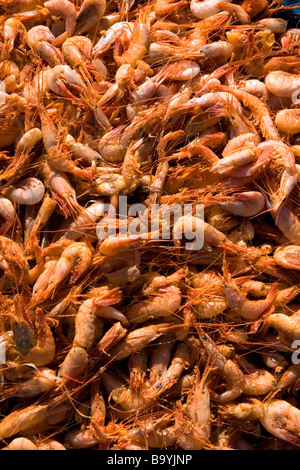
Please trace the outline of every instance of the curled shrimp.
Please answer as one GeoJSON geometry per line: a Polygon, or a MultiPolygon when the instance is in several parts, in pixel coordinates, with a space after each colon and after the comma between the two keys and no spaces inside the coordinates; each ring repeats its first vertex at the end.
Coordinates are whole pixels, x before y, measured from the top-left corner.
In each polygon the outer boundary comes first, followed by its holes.
{"type": "Polygon", "coordinates": [[[170,282],[175,283],[181,278],[181,274],[179,273],[176,279],[176,274],[168,277],[164,277],[160,278],[159,276],[153,279],[151,284],[146,291],[152,296],[147,300],[134,304],[127,310],[126,315],[127,319],[133,324],[142,323],[156,317],[168,317],[177,311],[180,307],[182,296],[179,288],[175,285],[168,285],[170,282]],[[159,285],[155,282],[159,280],[159,285]]]}
{"type": "Polygon", "coordinates": [[[274,301],[278,285],[274,283],[269,290],[265,299],[252,301],[247,299],[246,294],[241,291],[233,280],[231,280],[226,268],[224,268],[225,290],[225,294],[229,307],[235,311],[239,315],[243,318],[250,320],[256,320],[272,303],[274,301]]]}
{"type": "Polygon", "coordinates": [[[61,35],[54,40],[53,43],[54,46],[58,46],[62,44],[68,37],[72,36],[75,29],[76,24],[77,14],[75,6],[67,0],[52,0],[44,2],[44,7],[48,9],[51,15],[57,17],[61,17],[65,19],[65,23],[66,31],[61,35]]]}
{"type": "Polygon", "coordinates": [[[30,451],[34,450],[38,450],[37,446],[30,440],[26,438],[20,437],[21,438],[16,438],[11,441],[9,445],[1,449],[2,450],[19,450],[23,451],[30,450],[30,451]]]}
{"type": "Polygon", "coordinates": [[[276,249],[274,255],[274,259],[277,264],[287,269],[294,269],[299,270],[300,268],[299,259],[300,251],[300,247],[297,245],[289,245],[287,246],[283,246],[276,249]]]}
{"type": "Polygon", "coordinates": [[[220,394],[210,390],[211,397],[215,400],[221,403],[225,403],[235,399],[240,396],[243,392],[245,385],[245,378],[243,373],[236,363],[222,355],[218,349],[211,340],[204,342],[204,346],[207,354],[210,359],[217,368],[219,373],[224,377],[227,385],[227,390],[220,394]]]}
{"type": "Polygon", "coordinates": [[[79,212],[82,208],[78,203],[76,193],[69,179],[65,173],[56,170],[47,163],[44,163],[40,171],[46,186],[51,190],[54,201],[58,203],[62,208],[64,212],[67,216],[71,213],[75,214],[79,212]]]}
{"type": "Polygon", "coordinates": [[[54,269],[48,283],[47,289],[42,293],[37,294],[38,296],[43,295],[48,296],[52,294],[59,285],[61,283],[69,276],[69,283],[71,284],[75,283],[90,266],[92,259],[92,254],[91,250],[86,243],[80,242],[74,242],[64,250],[54,269]]]}
{"type": "Polygon", "coordinates": [[[99,40],[95,45],[93,49],[93,53],[95,58],[99,57],[102,54],[113,44],[119,36],[123,36],[124,39],[131,40],[134,26],[134,24],[130,22],[119,22],[112,25],[99,40]]]}
{"type": "Polygon", "coordinates": [[[4,221],[6,221],[2,225],[0,229],[0,233],[1,235],[5,235],[13,226],[16,223],[17,219],[17,215],[14,207],[10,199],[0,196],[0,214],[4,221]]]}
{"type": "Polygon", "coordinates": [[[80,76],[77,72],[67,65],[57,65],[48,73],[47,78],[47,84],[49,89],[60,96],[74,99],[74,95],[72,94],[71,90],[77,91],[82,91],[84,87],[84,84],[80,76]]]}
{"type": "Polygon", "coordinates": [[[295,92],[299,90],[300,86],[300,79],[299,75],[289,73],[277,70],[279,71],[270,72],[265,79],[265,84],[269,92],[276,96],[283,98],[290,98],[295,92]]]}
{"type": "Polygon", "coordinates": [[[14,203],[19,204],[29,205],[33,205],[39,203],[43,199],[45,192],[45,188],[42,182],[36,178],[29,178],[16,184],[13,188],[9,188],[6,192],[7,197],[14,203]]]}
{"type": "Polygon", "coordinates": [[[147,52],[149,39],[149,27],[148,20],[144,21],[142,18],[141,20],[135,23],[132,34],[132,41],[129,47],[126,52],[121,53],[121,47],[120,38],[116,38],[116,43],[114,51],[114,58],[118,66],[125,64],[129,64],[133,66],[137,66],[137,61],[142,60],[147,52]]]}
{"type": "MultiPolygon", "coordinates": [[[[204,19],[214,15],[219,12],[222,11],[222,5],[219,9],[218,4],[219,3],[221,3],[217,0],[206,0],[202,1],[192,0],[190,6],[191,11],[193,15],[199,18],[204,19]]],[[[222,3],[226,3],[230,4],[232,0],[225,2],[222,3]]]]}
{"type": "Polygon", "coordinates": [[[300,446],[300,410],[286,401],[282,400],[273,400],[264,404],[262,415],[260,420],[265,429],[273,435],[280,439],[282,439],[298,446],[300,446]]]}
{"type": "Polygon", "coordinates": [[[297,312],[289,316],[285,314],[281,313],[273,313],[265,320],[264,327],[266,330],[270,327],[276,329],[281,333],[280,337],[285,343],[290,344],[291,342],[300,338],[299,321],[299,315],[297,312]]]}
{"type": "Polygon", "coordinates": [[[294,135],[300,132],[300,109],[285,109],[277,112],[275,120],[275,124],[280,131],[288,135],[294,135]]]}
{"type": "Polygon", "coordinates": [[[236,193],[232,196],[228,196],[212,198],[212,201],[215,202],[227,211],[235,215],[246,217],[252,217],[260,213],[264,209],[265,203],[265,198],[260,192],[256,191],[247,191],[240,193],[236,193]]]}
{"type": "Polygon", "coordinates": [[[114,360],[121,360],[129,356],[135,352],[143,348],[156,339],[169,331],[172,324],[164,323],[166,324],[151,325],[141,328],[135,330],[127,334],[125,338],[114,347],[112,349],[110,353],[114,360]]]}

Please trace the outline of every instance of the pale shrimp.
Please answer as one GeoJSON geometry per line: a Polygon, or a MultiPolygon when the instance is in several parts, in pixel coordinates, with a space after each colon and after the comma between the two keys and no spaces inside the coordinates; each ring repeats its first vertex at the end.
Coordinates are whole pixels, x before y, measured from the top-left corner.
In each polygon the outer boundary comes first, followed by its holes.
{"type": "Polygon", "coordinates": [[[33,205],[39,203],[43,199],[45,192],[45,188],[43,184],[39,179],[35,178],[28,178],[18,183],[11,188],[6,189],[5,192],[6,196],[14,203],[16,204],[33,205]]]}
{"type": "Polygon", "coordinates": [[[226,359],[220,352],[215,344],[210,340],[204,341],[204,346],[207,355],[213,366],[215,366],[220,374],[225,378],[227,389],[226,391],[219,394],[211,390],[210,389],[210,394],[213,399],[220,403],[226,403],[240,396],[243,392],[245,385],[245,378],[243,373],[236,363],[230,359],[226,359]]]}
{"type": "Polygon", "coordinates": [[[264,403],[262,413],[260,420],[261,423],[265,429],[277,438],[282,439],[298,446],[300,446],[300,410],[286,401],[282,400],[272,400],[269,402],[264,403]]]}
{"type": "MultiPolygon", "coordinates": [[[[45,95],[49,90],[47,79],[50,68],[45,68],[39,72],[38,71],[32,81],[26,81],[21,96],[25,98],[28,103],[36,105],[39,101],[40,97],[45,95]]],[[[39,132],[42,131],[38,128],[39,132]]]]}
{"type": "Polygon", "coordinates": [[[10,199],[8,199],[2,196],[0,196],[0,214],[2,218],[5,222],[1,224],[0,233],[1,235],[5,235],[13,226],[17,221],[17,215],[14,207],[10,199]]]}
{"type": "Polygon", "coordinates": [[[174,337],[171,332],[170,334],[166,334],[163,341],[154,346],[149,361],[149,377],[148,381],[150,386],[157,382],[162,375],[166,372],[171,356],[174,345],[174,337]]]}
{"type": "Polygon", "coordinates": [[[148,407],[153,403],[152,399],[146,399],[141,392],[141,390],[139,389],[132,388],[125,383],[118,377],[108,372],[104,372],[102,375],[103,384],[110,398],[125,411],[129,411],[142,410],[148,407]]]}
{"type": "Polygon", "coordinates": [[[47,288],[43,293],[37,295],[38,297],[43,296],[46,298],[53,293],[60,284],[68,278],[68,282],[70,285],[75,283],[84,273],[90,266],[92,259],[92,254],[91,250],[86,243],[80,242],[74,242],[64,250],[54,269],[54,270],[49,280],[47,288]]]}
{"type": "Polygon", "coordinates": [[[75,335],[73,343],[75,345],[87,349],[91,347],[94,341],[96,328],[95,326],[97,317],[102,317],[113,318],[128,326],[128,322],[125,316],[123,315],[114,308],[111,312],[109,305],[118,302],[119,299],[101,299],[101,294],[99,298],[95,297],[88,299],[81,304],[75,318],[75,335]]]}
{"type": "Polygon", "coordinates": [[[189,290],[189,296],[191,303],[192,310],[196,318],[205,319],[214,317],[224,312],[229,307],[224,295],[223,285],[221,280],[215,272],[208,270],[201,273],[192,274],[191,281],[193,288],[189,290]],[[206,287],[209,282],[210,290],[209,294],[206,292],[206,287]]]}
{"type": "Polygon", "coordinates": [[[47,78],[47,84],[50,90],[60,96],[68,98],[77,99],[72,92],[82,92],[84,88],[84,84],[80,76],[77,72],[67,65],[57,65],[48,73],[47,78]]]}
{"type": "Polygon", "coordinates": [[[294,390],[298,388],[298,384],[299,376],[300,371],[299,364],[292,364],[292,365],[288,367],[277,381],[275,389],[272,394],[272,398],[274,398],[276,394],[285,390],[294,389],[294,390]]]}
{"type": "Polygon", "coordinates": [[[124,339],[111,349],[110,354],[113,361],[117,361],[121,360],[142,349],[159,337],[170,331],[171,326],[175,327],[170,323],[166,323],[164,324],[151,325],[141,328],[137,329],[129,333],[124,339]]]}
{"type": "Polygon", "coordinates": [[[53,389],[57,386],[57,380],[55,371],[44,367],[40,367],[34,370],[33,377],[21,383],[18,383],[9,388],[3,393],[2,397],[7,397],[14,396],[22,398],[32,398],[49,391],[53,389]]]}
{"type": "Polygon", "coordinates": [[[49,281],[49,280],[53,273],[57,263],[57,260],[48,260],[44,265],[43,272],[40,274],[32,288],[32,292],[34,296],[37,292],[42,292],[47,288],[49,281]]]}
{"type": "Polygon", "coordinates": [[[21,247],[15,242],[9,238],[0,235],[0,250],[1,254],[0,259],[0,268],[4,271],[6,276],[10,279],[15,282],[16,281],[20,282],[20,276],[21,280],[28,269],[29,271],[27,260],[25,256],[21,247]]]}
{"type": "Polygon", "coordinates": [[[238,86],[238,88],[259,98],[266,102],[269,98],[269,96],[267,88],[265,84],[261,81],[257,79],[253,79],[251,80],[239,81],[238,86]]]}
{"type": "Polygon", "coordinates": [[[101,160],[101,156],[99,153],[92,149],[87,145],[85,145],[76,141],[70,134],[68,134],[65,141],[74,159],[82,161],[88,164],[92,164],[93,162],[97,162],[101,160]]]}
{"type": "Polygon", "coordinates": [[[212,201],[219,205],[227,211],[235,215],[245,217],[252,217],[260,213],[264,209],[265,203],[265,198],[260,192],[256,191],[247,191],[240,193],[236,193],[232,196],[226,196],[212,197],[212,201]]]}
{"type": "Polygon", "coordinates": [[[38,6],[35,10],[31,10],[20,12],[14,14],[13,17],[25,24],[28,31],[31,27],[32,27],[37,24],[43,24],[49,17],[49,13],[48,9],[41,7],[43,6],[38,6]]]}
{"type": "Polygon", "coordinates": [[[300,133],[300,109],[284,109],[277,112],[275,120],[275,123],[280,132],[282,132],[288,135],[294,135],[300,133]]]}
{"type": "Polygon", "coordinates": [[[84,0],[77,17],[76,23],[76,27],[75,31],[76,35],[81,35],[89,31],[94,27],[98,25],[106,9],[106,0],[84,0]]]}
{"type": "Polygon", "coordinates": [[[97,222],[104,213],[104,202],[101,200],[97,200],[92,202],[87,208],[82,210],[80,214],[67,230],[61,237],[62,238],[73,240],[75,241],[85,234],[95,230],[95,226],[97,222]]]}
{"type": "Polygon", "coordinates": [[[258,369],[253,371],[250,370],[250,373],[244,375],[245,381],[243,392],[244,394],[252,396],[259,395],[264,395],[271,391],[275,388],[276,382],[274,375],[267,371],[262,369],[258,369]]]}
{"type": "Polygon", "coordinates": [[[282,246],[276,249],[273,256],[276,263],[281,266],[287,269],[293,269],[300,270],[300,262],[299,264],[300,258],[300,246],[298,245],[288,245],[286,246],[282,246]]]}
{"type": "Polygon", "coordinates": [[[300,78],[298,74],[292,74],[278,70],[269,73],[265,79],[265,84],[269,92],[276,96],[283,98],[291,98],[295,92],[297,92],[300,88],[300,78]]]}
{"type": "MultiPolygon", "coordinates": [[[[44,40],[40,40],[35,43],[32,47],[37,54],[48,63],[50,67],[54,67],[65,63],[63,55],[58,48],[53,45],[53,44],[49,42],[44,40]]],[[[46,81],[43,86],[44,90],[48,91],[47,86],[48,88],[48,82],[46,81]]],[[[42,76],[47,80],[48,74],[46,74],[41,71],[42,76]]]]}
{"type": "MultiPolygon", "coordinates": [[[[202,1],[192,0],[190,4],[190,8],[193,15],[199,18],[204,19],[216,14],[222,11],[222,7],[218,7],[219,0],[204,0],[202,1]]],[[[228,2],[223,2],[226,3],[231,3],[231,0],[228,2]]]]}
{"type": "MultiPolygon", "coordinates": [[[[160,449],[166,447],[173,446],[176,442],[176,438],[172,434],[173,427],[169,425],[171,421],[170,417],[167,415],[157,418],[154,423],[153,420],[146,419],[140,421],[138,425],[132,429],[126,430],[126,440],[129,440],[125,447],[127,448],[129,442],[132,443],[131,446],[143,445],[147,449],[152,448],[156,449],[160,449]]],[[[122,445],[122,449],[124,448],[122,445]]]]}
{"type": "Polygon", "coordinates": [[[156,0],[154,4],[154,11],[156,15],[166,15],[173,12],[175,10],[186,3],[185,0],[181,0],[177,1],[173,0],[168,0],[164,1],[160,0],[156,0]]]}
{"type": "Polygon", "coordinates": [[[265,330],[271,327],[283,333],[279,338],[284,339],[285,343],[289,344],[295,340],[300,339],[300,329],[299,314],[294,313],[290,316],[282,313],[273,313],[265,320],[264,325],[265,330]]]}
{"type": "Polygon", "coordinates": [[[115,76],[115,82],[100,99],[97,104],[100,107],[106,106],[109,103],[122,98],[127,92],[128,87],[132,84],[134,72],[134,68],[128,64],[122,64],[118,69],[115,76]]]}
{"type": "Polygon", "coordinates": [[[57,441],[53,439],[49,438],[50,439],[44,439],[41,441],[37,441],[36,443],[38,451],[39,450],[51,450],[58,451],[67,450],[66,447],[57,441]]]}
{"type": "Polygon", "coordinates": [[[199,371],[195,371],[196,376],[194,385],[188,394],[187,401],[184,407],[180,404],[176,413],[174,429],[172,433],[177,439],[177,443],[185,450],[199,450],[210,445],[211,423],[212,418],[211,414],[210,395],[207,386],[204,385],[204,379],[200,380],[200,376],[199,371]]]}
{"type": "MultiPolygon", "coordinates": [[[[260,27],[261,26],[271,31],[272,33],[277,34],[284,34],[287,28],[287,24],[288,24],[286,20],[279,18],[265,18],[255,22],[254,24],[260,27]]],[[[274,58],[275,60],[278,58],[274,58]]]]}
{"type": "Polygon", "coordinates": [[[129,145],[133,139],[138,138],[141,134],[141,129],[139,125],[137,126],[132,125],[124,129],[124,126],[119,126],[112,130],[106,133],[99,141],[99,153],[106,161],[114,163],[121,162],[123,161],[127,150],[129,145]]]}
{"type": "Polygon", "coordinates": [[[237,150],[233,152],[228,154],[218,161],[213,165],[211,171],[221,175],[226,175],[233,176],[233,171],[235,176],[237,168],[242,168],[258,159],[257,156],[255,147],[249,145],[237,150]]]}
{"type": "Polygon", "coordinates": [[[89,61],[91,60],[92,48],[92,42],[90,39],[83,36],[74,36],[67,39],[62,45],[62,50],[64,57],[70,66],[74,68],[77,68],[82,75],[86,80],[92,81],[93,79],[89,71],[89,67],[93,72],[95,69],[95,76],[101,76],[101,71],[105,76],[105,70],[98,70],[96,64],[98,65],[100,61],[94,62],[91,68],[89,65],[89,61]]]}
{"type": "Polygon", "coordinates": [[[233,152],[249,145],[252,146],[252,144],[256,145],[260,143],[260,139],[258,135],[257,134],[249,133],[244,134],[244,133],[240,135],[235,137],[234,137],[228,141],[222,153],[223,157],[225,157],[229,154],[233,152]]]}
{"type": "Polygon", "coordinates": [[[186,103],[186,107],[195,106],[199,106],[204,109],[208,109],[217,106],[232,106],[238,113],[242,114],[242,108],[238,100],[233,96],[229,93],[222,91],[217,92],[213,93],[212,92],[206,93],[199,97],[195,97],[186,103]]]}
{"type": "Polygon", "coordinates": [[[224,268],[225,294],[229,307],[234,311],[240,316],[248,320],[256,320],[274,301],[278,285],[274,283],[269,290],[265,299],[257,300],[253,301],[247,299],[247,295],[241,291],[237,285],[230,277],[228,272],[226,268],[224,268]]]}
{"type": "Polygon", "coordinates": [[[118,66],[120,66],[123,64],[129,64],[134,67],[136,66],[138,61],[143,59],[146,54],[148,49],[149,39],[149,27],[150,29],[149,20],[146,18],[145,20],[141,19],[135,23],[132,34],[132,39],[131,43],[129,47],[126,51],[122,53],[121,50],[122,49],[121,45],[120,36],[116,40],[116,44],[114,50],[114,59],[118,66]]]}
{"type": "Polygon", "coordinates": [[[44,41],[49,43],[50,45],[55,39],[55,37],[49,28],[43,25],[39,25],[32,28],[28,31],[27,39],[28,45],[34,49],[37,45],[39,42],[43,42],[44,41]]]}
{"type": "Polygon", "coordinates": [[[51,167],[49,163],[44,163],[40,171],[43,178],[45,184],[50,190],[52,194],[54,201],[58,203],[62,208],[64,212],[67,216],[71,213],[72,214],[76,214],[82,210],[81,206],[78,204],[75,190],[74,190],[69,179],[65,173],[58,171],[51,167]]]}
{"type": "Polygon", "coordinates": [[[175,313],[180,307],[181,301],[181,293],[179,288],[175,286],[167,286],[161,288],[157,290],[155,296],[153,295],[152,299],[146,300],[133,305],[126,311],[126,316],[130,323],[137,324],[142,323],[154,318],[168,317],[175,313]]]}
{"type": "Polygon", "coordinates": [[[243,7],[239,5],[229,3],[228,1],[219,1],[221,2],[217,3],[216,8],[220,9],[222,11],[226,11],[231,15],[232,15],[235,20],[242,24],[250,24],[251,22],[251,17],[243,7]]]}
{"type": "Polygon", "coordinates": [[[173,64],[165,65],[161,70],[162,76],[164,80],[168,80],[181,81],[191,80],[195,77],[200,73],[200,69],[199,65],[195,62],[191,60],[179,60],[173,64]]]}
{"type": "Polygon", "coordinates": [[[9,445],[1,449],[2,450],[15,450],[13,451],[19,450],[24,451],[28,450],[30,451],[34,450],[38,450],[37,446],[30,440],[26,438],[22,437],[20,437],[12,440],[9,445]]]}
{"type": "Polygon", "coordinates": [[[134,26],[134,23],[128,22],[119,22],[112,25],[99,40],[95,45],[93,49],[93,53],[95,58],[96,58],[108,50],[110,47],[116,40],[119,36],[123,36],[123,39],[130,40],[132,39],[132,35],[134,26]]]}
{"type": "Polygon", "coordinates": [[[299,67],[300,62],[300,58],[295,56],[280,56],[278,57],[274,57],[268,61],[265,67],[266,67],[267,72],[269,72],[279,70],[286,72],[292,73],[293,74],[297,73],[297,71],[299,67]]]}
{"type": "Polygon", "coordinates": [[[108,256],[116,256],[129,250],[133,248],[140,242],[141,238],[139,235],[117,235],[115,236],[110,236],[105,239],[100,246],[100,251],[103,255],[108,256]]]}
{"type": "Polygon", "coordinates": [[[209,44],[204,45],[201,49],[201,54],[206,58],[208,62],[212,61],[217,65],[225,65],[232,55],[233,49],[230,43],[226,41],[216,41],[209,44]]]}
{"type": "Polygon", "coordinates": [[[213,246],[218,246],[223,247],[228,241],[227,237],[223,233],[216,229],[211,225],[198,217],[190,216],[183,216],[176,221],[173,228],[173,238],[177,244],[181,240],[183,235],[190,240],[193,238],[196,239],[190,247],[191,250],[195,244],[199,250],[201,248],[200,245],[202,241],[202,236],[204,237],[203,242],[209,244],[213,246]],[[201,238],[199,238],[201,233],[201,238]]]}
{"type": "Polygon", "coordinates": [[[276,370],[274,371],[276,372],[280,372],[287,367],[288,363],[285,358],[282,354],[276,351],[272,351],[271,349],[266,348],[262,350],[260,354],[264,363],[268,368],[276,370]]]}
{"type": "Polygon", "coordinates": [[[66,32],[54,39],[53,44],[55,46],[59,46],[69,37],[73,35],[75,29],[77,17],[77,12],[75,7],[72,3],[67,0],[52,0],[44,2],[44,7],[48,9],[51,15],[51,16],[58,17],[65,19],[65,24],[66,32]]]}

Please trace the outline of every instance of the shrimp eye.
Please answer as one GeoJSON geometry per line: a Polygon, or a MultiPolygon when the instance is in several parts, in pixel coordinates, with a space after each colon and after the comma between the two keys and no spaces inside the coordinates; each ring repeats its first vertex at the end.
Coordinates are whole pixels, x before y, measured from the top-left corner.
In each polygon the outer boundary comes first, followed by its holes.
{"type": "Polygon", "coordinates": [[[7,182],[7,180],[6,179],[2,179],[1,182],[2,184],[6,184],[7,182]]]}
{"type": "Polygon", "coordinates": [[[213,191],[212,195],[215,196],[219,193],[217,191],[213,191]]]}

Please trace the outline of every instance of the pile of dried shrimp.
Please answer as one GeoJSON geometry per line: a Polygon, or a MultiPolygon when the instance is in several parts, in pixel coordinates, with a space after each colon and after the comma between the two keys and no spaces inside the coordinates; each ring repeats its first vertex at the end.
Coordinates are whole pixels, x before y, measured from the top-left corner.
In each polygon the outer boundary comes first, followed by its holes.
{"type": "Polygon", "coordinates": [[[280,15],[284,8],[279,1],[149,0],[0,0],[0,287],[0,446],[1,450],[132,449],[238,450],[297,449],[300,445],[300,300],[300,225],[299,204],[300,146],[300,29],[290,29],[280,15]],[[162,237],[162,220],[154,234],[151,226],[153,207],[204,207],[204,218],[191,211],[169,221],[170,237],[162,237]],[[187,249],[187,239],[176,236],[185,228],[200,230],[205,243],[198,248],[187,249]],[[138,235],[129,231],[129,224],[142,225],[139,209],[144,206],[147,221],[138,235]],[[109,207],[118,214],[114,231],[109,207]],[[120,215],[123,202],[129,210],[126,217],[120,215]]]}

